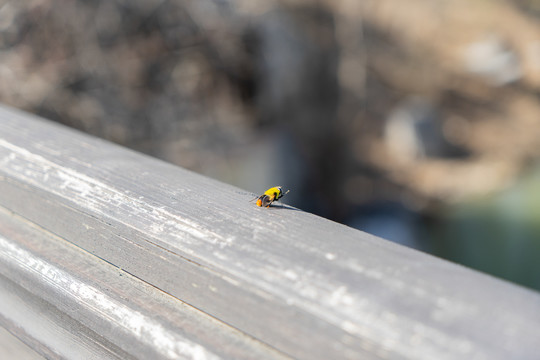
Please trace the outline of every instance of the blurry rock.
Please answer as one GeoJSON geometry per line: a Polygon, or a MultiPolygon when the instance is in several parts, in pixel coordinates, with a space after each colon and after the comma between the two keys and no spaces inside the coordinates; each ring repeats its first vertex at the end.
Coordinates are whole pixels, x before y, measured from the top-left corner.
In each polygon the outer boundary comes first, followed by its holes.
{"type": "Polygon", "coordinates": [[[400,163],[408,163],[425,158],[439,158],[454,157],[461,153],[454,144],[451,144],[445,136],[443,120],[441,116],[434,105],[426,99],[421,97],[410,97],[401,103],[391,112],[385,127],[385,143],[390,154],[400,163]]]}
{"type": "Polygon", "coordinates": [[[475,73],[483,77],[492,84],[500,86],[519,80],[522,76],[522,70],[518,55],[510,48],[495,34],[490,34],[483,39],[473,43],[467,47],[464,58],[466,67],[470,72],[475,73]]]}

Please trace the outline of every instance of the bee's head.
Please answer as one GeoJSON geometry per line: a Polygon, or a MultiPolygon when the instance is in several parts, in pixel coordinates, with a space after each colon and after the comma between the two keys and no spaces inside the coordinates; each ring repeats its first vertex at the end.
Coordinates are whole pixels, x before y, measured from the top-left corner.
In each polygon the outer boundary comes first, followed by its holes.
{"type": "Polygon", "coordinates": [[[284,192],[281,186],[277,186],[276,188],[278,189],[278,193],[276,197],[276,199],[279,199],[288,193],[291,190],[286,190],[288,191],[284,192]]]}

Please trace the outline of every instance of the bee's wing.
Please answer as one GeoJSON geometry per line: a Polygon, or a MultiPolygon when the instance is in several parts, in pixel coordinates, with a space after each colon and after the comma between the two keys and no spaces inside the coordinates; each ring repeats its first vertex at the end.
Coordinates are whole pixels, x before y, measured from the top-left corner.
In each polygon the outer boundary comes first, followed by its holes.
{"type": "Polygon", "coordinates": [[[264,195],[259,198],[261,201],[261,205],[262,207],[266,207],[270,205],[273,201],[273,200],[270,196],[266,195],[264,195]]]}

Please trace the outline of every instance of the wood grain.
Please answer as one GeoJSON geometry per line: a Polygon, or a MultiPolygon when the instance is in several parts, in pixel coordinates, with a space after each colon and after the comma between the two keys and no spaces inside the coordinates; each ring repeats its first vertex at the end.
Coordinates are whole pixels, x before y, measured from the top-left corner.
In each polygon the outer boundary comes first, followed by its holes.
{"type": "MultiPolygon", "coordinates": [[[[131,275],[141,282],[212,318],[220,326],[253,339],[255,348],[269,356],[290,356],[303,359],[358,358],[451,359],[534,359],[540,352],[540,295],[534,292],[324,219],[288,206],[259,208],[249,201],[254,195],[239,189],[75,131],[8,108],[0,108],[0,206],[46,233],[53,234],[62,246],[74,246],[91,262],[119,268],[102,272],[131,275]]],[[[72,275],[86,270],[70,269],[71,257],[56,260],[72,275]]],[[[227,352],[221,353],[199,339],[202,347],[218,357],[228,357],[227,352]]],[[[49,302],[54,304],[58,292],[51,290],[49,302]]],[[[127,282],[117,281],[114,286],[132,287],[127,282]]],[[[164,311],[158,304],[147,313],[164,311]]],[[[123,345],[107,335],[113,346],[123,345]]],[[[178,327],[189,334],[190,326],[178,327]]],[[[76,320],[85,327],[87,320],[76,320]]],[[[45,289],[39,296],[46,297],[45,289]]]]}

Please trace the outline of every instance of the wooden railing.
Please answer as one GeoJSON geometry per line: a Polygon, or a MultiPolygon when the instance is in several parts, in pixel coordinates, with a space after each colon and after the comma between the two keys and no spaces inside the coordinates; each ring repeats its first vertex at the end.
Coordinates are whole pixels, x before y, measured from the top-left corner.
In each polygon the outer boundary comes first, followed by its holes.
{"type": "Polygon", "coordinates": [[[188,358],[272,359],[276,358],[331,359],[537,359],[540,355],[540,294],[287,206],[259,208],[249,201],[253,194],[47,121],[6,107],[0,109],[0,324],[48,358],[85,359],[165,359],[188,358]]]}

